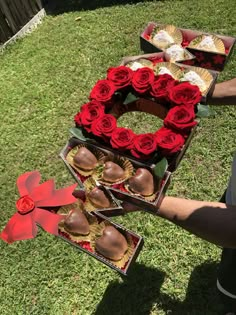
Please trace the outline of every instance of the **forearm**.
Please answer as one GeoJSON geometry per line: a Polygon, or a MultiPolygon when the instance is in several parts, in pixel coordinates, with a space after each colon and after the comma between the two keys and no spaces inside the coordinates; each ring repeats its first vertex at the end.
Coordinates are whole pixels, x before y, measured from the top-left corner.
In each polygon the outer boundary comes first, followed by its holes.
{"type": "Polygon", "coordinates": [[[165,197],[160,205],[159,214],[162,217],[167,219],[196,235],[208,241],[220,246],[236,248],[236,207],[227,205],[219,202],[210,202],[190,200],[172,197],[165,197]]]}
{"type": "Polygon", "coordinates": [[[212,94],[208,99],[208,104],[219,105],[236,105],[236,78],[220,83],[217,83],[212,94]]]}

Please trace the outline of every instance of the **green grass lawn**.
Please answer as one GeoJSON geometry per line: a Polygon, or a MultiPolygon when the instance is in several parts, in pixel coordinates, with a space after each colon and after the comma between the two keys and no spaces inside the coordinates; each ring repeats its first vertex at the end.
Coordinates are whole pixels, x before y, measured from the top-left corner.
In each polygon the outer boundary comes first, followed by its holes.
{"type": "MultiPolygon", "coordinates": [[[[15,210],[15,201],[18,196],[15,184],[16,179],[22,172],[39,169],[44,180],[54,177],[59,187],[74,182],[57,156],[69,137],[68,129],[73,125],[73,116],[85,101],[92,87],[97,80],[104,77],[107,68],[118,64],[123,56],[140,54],[139,35],[148,21],[159,21],[183,27],[230,35],[236,34],[236,9],[234,1],[210,0],[188,1],[166,0],[107,7],[46,17],[38,29],[28,36],[6,49],[0,57],[0,161],[0,188],[0,228],[2,229],[15,210]],[[80,15],[81,21],[75,21],[80,15]]],[[[128,278],[122,279],[118,274],[87,255],[78,251],[55,237],[40,231],[36,239],[16,243],[10,246],[0,241],[0,315],[31,314],[38,315],[133,314],[147,315],[178,314],[203,315],[218,314],[221,308],[215,287],[216,270],[220,255],[220,249],[157,217],[144,213],[132,213],[114,220],[144,236],[144,247],[128,278]]],[[[236,109],[232,107],[214,107],[218,115],[214,118],[203,120],[181,165],[174,175],[171,186],[168,192],[171,195],[218,201],[227,184],[233,152],[235,148],[236,116],[236,109]]],[[[236,72],[235,52],[219,77],[220,81],[234,77],[236,72]]],[[[149,121],[146,115],[138,128],[155,128],[155,120],[149,121]]],[[[135,119],[130,116],[130,125],[135,127],[135,119]]]]}

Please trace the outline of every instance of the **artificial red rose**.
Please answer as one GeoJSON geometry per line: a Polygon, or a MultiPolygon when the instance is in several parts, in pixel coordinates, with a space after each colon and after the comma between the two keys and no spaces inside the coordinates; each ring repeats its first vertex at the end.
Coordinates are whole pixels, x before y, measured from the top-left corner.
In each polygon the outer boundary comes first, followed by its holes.
{"type": "Polygon", "coordinates": [[[92,100],[92,101],[88,103],[83,105],[81,109],[80,117],[81,125],[85,128],[87,132],[91,132],[91,126],[92,122],[104,114],[104,106],[100,103],[94,100],[92,100]]]}
{"type": "Polygon", "coordinates": [[[81,126],[82,125],[81,120],[81,114],[79,111],[74,117],[74,121],[76,125],[77,126],[81,126]]]}
{"type": "Polygon", "coordinates": [[[151,61],[152,61],[154,67],[157,63],[161,62],[164,62],[165,61],[164,58],[160,57],[151,57],[147,59],[151,61]]]}
{"type": "Polygon", "coordinates": [[[214,70],[214,66],[210,61],[205,63],[200,63],[200,66],[207,69],[211,69],[214,70]]]}
{"type": "Polygon", "coordinates": [[[133,77],[133,70],[125,66],[119,66],[117,67],[108,69],[107,74],[107,79],[111,81],[117,89],[120,89],[125,87],[131,84],[132,77],[133,77]]]}
{"type": "Polygon", "coordinates": [[[155,77],[153,70],[147,67],[143,67],[135,71],[133,76],[132,83],[133,88],[139,93],[143,94],[150,90],[151,87],[154,81],[155,77]]]}
{"type": "Polygon", "coordinates": [[[117,128],[112,132],[110,141],[112,148],[113,148],[121,150],[125,150],[130,149],[133,145],[133,140],[135,135],[131,129],[123,128],[117,128]]]}
{"type": "Polygon", "coordinates": [[[94,121],[91,126],[91,130],[94,135],[101,137],[110,137],[112,133],[116,128],[117,126],[116,122],[116,118],[110,114],[104,114],[94,121]]]}
{"type": "Polygon", "coordinates": [[[176,130],[177,132],[184,133],[184,134],[189,133],[194,126],[197,125],[197,121],[193,120],[195,119],[195,115],[194,108],[192,107],[187,107],[184,105],[179,105],[181,106],[176,106],[170,109],[167,115],[164,120],[164,125],[168,128],[176,130]]]}
{"type": "Polygon", "coordinates": [[[181,45],[181,46],[185,48],[186,47],[189,45],[190,41],[186,38],[184,37],[182,42],[181,45]]]}
{"type": "Polygon", "coordinates": [[[205,60],[204,54],[201,52],[194,52],[194,54],[198,62],[201,62],[205,60]]]}
{"type": "Polygon", "coordinates": [[[19,213],[22,214],[26,214],[33,210],[35,208],[35,204],[31,197],[28,195],[24,195],[26,196],[23,196],[16,201],[16,207],[19,213]]]}
{"type": "Polygon", "coordinates": [[[161,103],[166,103],[168,100],[168,90],[173,87],[176,83],[177,82],[171,75],[167,74],[163,74],[156,77],[152,86],[150,93],[155,99],[161,103]]]}
{"type": "Polygon", "coordinates": [[[214,64],[220,64],[220,65],[224,64],[225,60],[225,56],[223,56],[216,54],[216,55],[212,57],[214,58],[212,58],[214,62],[214,64]]]}
{"type": "Polygon", "coordinates": [[[182,64],[189,65],[193,66],[195,63],[195,61],[191,59],[187,60],[186,60],[182,62],[182,64]]]}
{"type": "Polygon", "coordinates": [[[133,143],[133,147],[131,150],[131,154],[137,158],[144,158],[142,159],[149,158],[149,157],[157,148],[156,138],[154,134],[150,133],[146,133],[148,134],[144,134],[136,135],[134,138],[133,143]]]}
{"type": "Polygon", "coordinates": [[[174,87],[168,90],[169,98],[173,106],[180,105],[193,106],[200,102],[201,98],[201,93],[198,86],[190,84],[189,82],[184,82],[174,86],[174,87]]]}
{"type": "Polygon", "coordinates": [[[108,80],[99,80],[95,85],[92,90],[90,94],[90,98],[104,103],[110,101],[112,97],[116,90],[116,89],[113,83],[108,80]]]}
{"type": "Polygon", "coordinates": [[[185,141],[184,137],[180,134],[173,131],[167,128],[163,127],[162,126],[155,134],[157,144],[158,148],[164,156],[168,156],[180,151],[183,146],[185,142],[185,141]]]}
{"type": "Polygon", "coordinates": [[[146,40],[150,40],[150,35],[149,34],[145,34],[144,37],[146,40]]]}

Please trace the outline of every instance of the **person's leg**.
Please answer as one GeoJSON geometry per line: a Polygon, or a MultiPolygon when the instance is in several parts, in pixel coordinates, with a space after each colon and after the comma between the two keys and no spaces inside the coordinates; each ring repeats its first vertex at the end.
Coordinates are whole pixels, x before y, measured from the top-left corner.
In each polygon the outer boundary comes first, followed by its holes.
{"type": "Polygon", "coordinates": [[[217,287],[220,293],[221,300],[224,305],[227,312],[236,312],[236,250],[234,249],[224,248],[223,250],[219,267],[217,283],[217,287]]]}
{"type": "MultiPolygon", "coordinates": [[[[225,312],[229,312],[227,313],[230,314],[230,312],[234,312],[236,315],[236,249],[224,248],[223,247],[221,259],[218,272],[217,287],[219,291],[221,300],[225,308],[225,312]]],[[[225,194],[221,198],[220,202],[225,202],[225,194]]]]}

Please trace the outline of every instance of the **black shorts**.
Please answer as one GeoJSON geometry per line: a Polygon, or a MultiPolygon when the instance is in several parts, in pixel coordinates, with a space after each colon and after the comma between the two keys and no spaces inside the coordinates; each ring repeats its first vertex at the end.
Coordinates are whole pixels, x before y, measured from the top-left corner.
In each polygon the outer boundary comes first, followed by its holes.
{"type": "MultiPolygon", "coordinates": [[[[221,259],[218,272],[217,287],[220,293],[220,297],[221,297],[223,303],[228,311],[235,312],[236,312],[236,249],[227,248],[223,248],[222,253],[221,259]]],[[[225,194],[221,198],[220,202],[225,202],[225,194]]]]}

